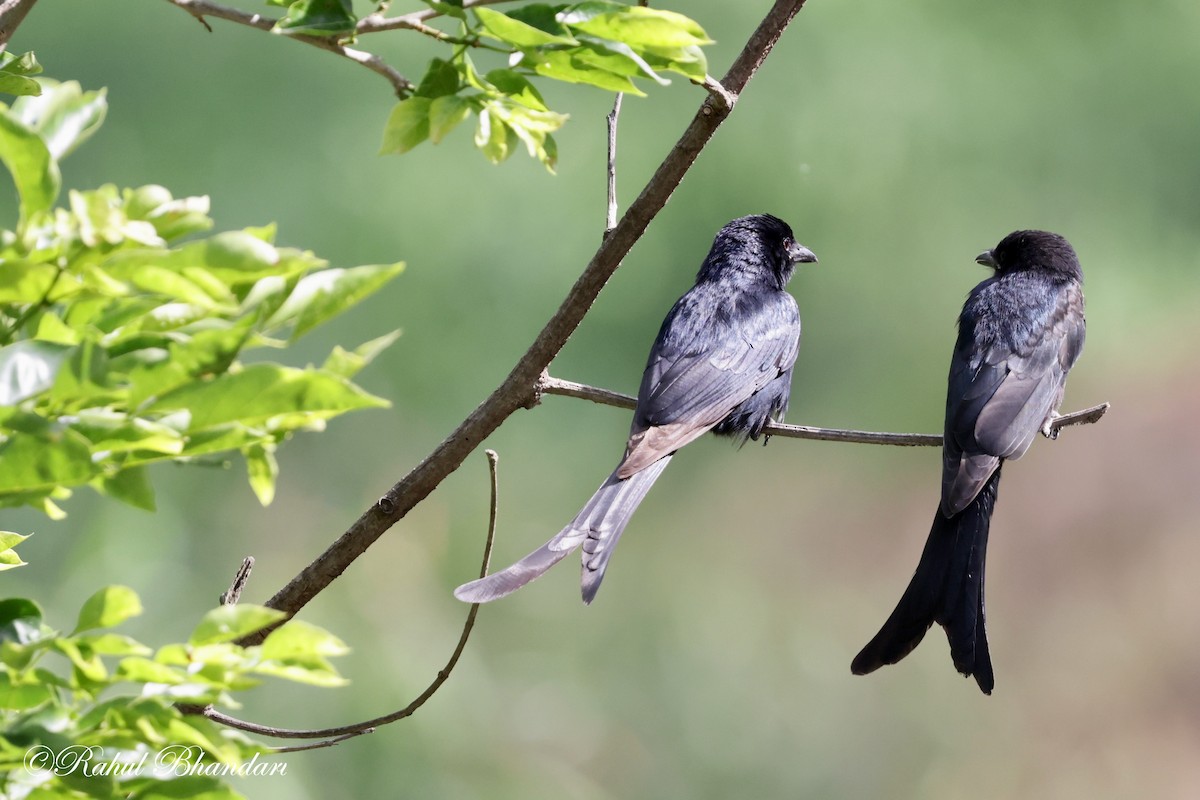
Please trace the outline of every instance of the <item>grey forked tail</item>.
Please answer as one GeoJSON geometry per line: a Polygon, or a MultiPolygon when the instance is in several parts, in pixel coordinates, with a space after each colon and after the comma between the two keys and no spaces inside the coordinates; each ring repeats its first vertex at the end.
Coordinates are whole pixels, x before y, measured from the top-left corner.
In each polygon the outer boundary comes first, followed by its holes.
{"type": "Polygon", "coordinates": [[[598,590],[614,548],[634,512],[673,456],[668,455],[626,479],[619,479],[615,470],[584,506],[571,523],[539,548],[506,569],[460,586],[453,592],[458,599],[471,603],[484,603],[506,596],[543,574],[551,567],[582,545],[581,593],[585,603],[591,603],[598,590]]]}

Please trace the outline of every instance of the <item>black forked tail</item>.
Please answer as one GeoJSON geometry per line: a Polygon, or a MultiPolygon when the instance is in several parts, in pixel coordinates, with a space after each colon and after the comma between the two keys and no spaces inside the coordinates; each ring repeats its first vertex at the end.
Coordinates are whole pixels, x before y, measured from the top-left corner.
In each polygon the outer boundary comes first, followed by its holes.
{"type": "Polygon", "coordinates": [[[955,668],[964,675],[973,676],[983,692],[990,695],[995,683],[985,631],[984,578],[986,549],[990,520],[996,502],[1000,473],[998,467],[972,503],[957,515],[947,518],[938,510],[915,574],[895,609],[876,635],[852,661],[853,674],[867,674],[885,665],[898,663],[916,647],[934,622],[945,628],[955,668]]]}

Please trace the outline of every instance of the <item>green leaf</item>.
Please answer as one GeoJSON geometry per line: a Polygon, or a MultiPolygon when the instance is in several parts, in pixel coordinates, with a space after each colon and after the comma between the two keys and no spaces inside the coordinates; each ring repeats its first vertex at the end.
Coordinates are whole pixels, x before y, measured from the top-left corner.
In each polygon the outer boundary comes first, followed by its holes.
{"type": "Polygon", "coordinates": [[[489,107],[493,115],[504,122],[526,146],[530,155],[539,159],[553,173],[557,154],[557,147],[547,134],[562,127],[568,116],[552,112],[532,110],[518,105],[507,106],[500,103],[492,103],[489,107]]]}
{"type": "Polygon", "coordinates": [[[622,42],[612,42],[588,37],[585,41],[588,46],[581,48],[577,51],[577,56],[580,61],[617,74],[647,77],[664,86],[671,82],[660,76],[633,48],[622,42]]]}
{"type": "Polygon", "coordinates": [[[286,614],[277,610],[251,604],[224,605],[207,613],[194,630],[188,640],[188,644],[194,647],[227,642],[231,642],[286,618],[286,614]]]}
{"type": "Polygon", "coordinates": [[[151,649],[128,636],[108,632],[102,634],[80,635],[73,638],[89,647],[93,652],[104,655],[123,656],[144,656],[153,653],[151,649]]]}
{"type": "Polygon", "coordinates": [[[39,341],[69,346],[80,344],[80,333],[64,323],[58,315],[52,312],[47,311],[39,314],[36,330],[34,331],[33,338],[39,341]]]}
{"type": "Polygon", "coordinates": [[[642,53],[645,60],[652,68],[661,71],[673,71],[681,74],[696,82],[703,82],[707,74],[707,60],[703,51],[697,45],[692,47],[664,49],[646,48],[642,53]]]}
{"type": "Polygon", "coordinates": [[[210,203],[208,196],[173,198],[168,190],[159,185],[148,185],[134,189],[126,189],[121,193],[128,218],[150,222],[163,240],[168,241],[190,234],[210,229],[213,223],[209,217],[210,203]]]}
{"type": "Polygon", "coordinates": [[[59,82],[42,79],[43,92],[37,97],[22,97],[13,104],[11,113],[31,130],[42,138],[55,161],[60,161],[93,134],[101,126],[107,111],[106,90],[84,92],[77,81],[59,82]]]}
{"type": "Polygon", "coordinates": [[[38,63],[33,52],[28,52],[18,56],[7,53],[0,54],[0,92],[16,95],[39,95],[42,90],[41,85],[30,77],[42,73],[42,68],[38,63]]]}
{"type": "Polygon", "coordinates": [[[429,110],[432,101],[427,97],[413,96],[399,103],[392,111],[385,126],[383,140],[379,155],[406,153],[428,138],[430,129],[429,118],[429,110]]]}
{"type": "Polygon", "coordinates": [[[535,48],[550,45],[573,45],[577,43],[569,32],[555,21],[552,14],[548,18],[536,9],[550,7],[537,5],[533,13],[527,13],[524,20],[484,7],[478,7],[473,9],[484,29],[491,37],[514,46],[519,49],[535,48]],[[543,30],[530,22],[546,24],[554,30],[543,30]]]}
{"type": "Polygon", "coordinates": [[[6,669],[0,671],[0,708],[11,710],[26,710],[37,707],[53,698],[53,693],[50,687],[37,682],[29,682],[19,681],[6,669]]]}
{"type": "Polygon", "coordinates": [[[447,95],[433,99],[429,111],[429,139],[435,145],[439,143],[447,133],[468,117],[472,106],[469,101],[456,95],[447,95]]]}
{"type": "Polygon", "coordinates": [[[260,646],[260,654],[262,659],[282,661],[313,656],[331,657],[343,655],[351,651],[342,640],[322,628],[300,620],[293,619],[271,632],[260,646]]]}
{"type": "Polygon", "coordinates": [[[133,285],[144,292],[158,295],[196,306],[209,311],[218,309],[218,305],[208,292],[179,272],[152,265],[147,265],[136,271],[132,277],[133,285]]]}
{"type": "Polygon", "coordinates": [[[274,446],[265,444],[256,444],[242,450],[245,458],[249,482],[251,487],[262,506],[269,506],[274,497],[276,481],[279,471],[278,465],[274,453],[274,446]]]}
{"type": "Polygon", "coordinates": [[[131,406],[139,406],[149,398],[161,395],[196,378],[226,372],[246,342],[252,331],[252,320],[248,319],[228,328],[215,327],[197,332],[189,339],[170,343],[166,358],[140,364],[129,371],[130,392],[129,401],[131,406]]]}
{"type": "Polygon", "coordinates": [[[87,441],[72,430],[63,430],[52,435],[43,436],[23,435],[13,436],[0,447],[0,495],[51,489],[56,487],[69,486],[86,482],[97,472],[87,441]]]}
{"type": "Polygon", "coordinates": [[[544,111],[549,110],[541,95],[529,80],[519,73],[511,69],[497,69],[490,72],[485,76],[486,80],[511,100],[526,107],[544,111]]]}
{"type": "Polygon", "coordinates": [[[127,657],[120,661],[115,673],[116,679],[138,683],[157,683],[173,685],[189,682],[189,678],[179,670],[172,667],[144,657],[127,657]]]}
{"type": "MultiPolygon", "coordinates": [[[[183,776],[167,779],[146,781],[143,787],[130,796],[130,800],[246,800],[244,796],[216,778],[195,774],[183,774],[183,776]]],[[[181,763],[175,768],[184,772],[191,768],[189,764],[181,763]]]]}
{"type": "Polygon", "coordinates": [[[460,75],[457,68],[451,62],[436,58],[431,60],[426,72],[414,93],[416,96],[425,97],[432,99],[456,93],[461,85],[460,75]]]}
{"type": "Polygon", "coordinates": [[[57,197],[61,182],[58,166],[42,138],[14,117],[11,112],[0,112],[0,159],[12,174],[20,199],[20,227],[23,228],[34,214],[50,209],[57,197]]]}
{"type": "Polygon", "coordinates": [[[405,264],[401,262],[393,264],[330,269],[312,273],[301,279],[286,300],[271,319],[271,325],[275,326],[294,320],[290,341],[294,341],[312,329],[356,305],[403,271],[405,264]]]}
{"type": "Polygon", "coordinates": [[[256,236],[252,230],[223,232],[198,242],[190,243],[168,253],[158,249],[122,252],[104,261],[104,267],[116,277],[128,280],[142,268],[149,265],[164,267],[182,272],[186,269],[199,266],[229,287],[248,286],[265,277],[272,276],[288,277],[322,266],[326,263],[308,253],[284,248],[278,248],[256,236]]]}
{"type": "Polygon", "coordinates": [[[370,363],[378,355],[397,340],[402,333],[399,329],[390,333],[367,342],[352,351],[347,351],[337,345],[322,366],[322,370],[349,379],[370,363]]]}
{"type": "Polygon", "coordinates": [[[357,20],[353,13],[351,0],[297,0],[289,4],[287,13],[275,26],[273,30],[282,33],[325,37],[350,35],[354,33],[357,20]]]}
{"type": "Polygon", "coordinates": [[[128,619],[141,614],[143,609],[137,594],[130,588],[118,585],[104,588],[92,595],[84,604],[80,612],[74,632],[78,633],[92,629],[113,627],[128,619]]]}
{"type": "Polygon", "coordinates": [[[442,14],[465,21],[466,17],[462,0],[447,0],[443,3],[438,0],[422,0],[432,9],[442,14]]]}
{"type": "Polygon", "coordinates": [[[156,510],[155,494],[146,469],[142,466],[126,466],[114,475],[103,477],[101,488],[103,493],[136,508],[152,512],[156,510]]]}
{"type": "Polygon", "coordinates": [[[13,548],[30,537],[29,536],[7,531],[0,531],[0,571],[23,565],[27,562],[22,561],[13,548]]]}
{"type": "Polygon", "coordinates": [[[167,425],[131,416],[105,408],[91,408],[80,411],[69,425],[88,439],[95,450],[109,452],[127,452],[135,450],[145,450],[172,455],[177,455],[183,452],[184,440],[180,433],[167,425]]]}
{"type": "Polygon", "coordinates": [[[589,63],[581,58],[579,50],[565,51],[561,50],[553,51],[544,50],[527,55],[527,63],[537,74],[557,80],[572,83],[582,83],[615,92],[622,92],[638,96],[646,96],[632,81],[629,76],[616,73],[589,63]]]}
{"type": "Polygon", "coordinates": [[[25,598],[7,598],[0,601],[0,642],[19,644],[23,645],[35,642],[42,638],[41,631],[42,611],[36,603],[25,598]]]}
{"type": "Polygon", "coordinates": [[[5,260],[0,271],[0,303],[13,304],[34,304],[42,301],[58,276],[59,271],[53,264],[39,263],[32,263],[15,259],[5,260]]]}
{"type": "Polygon", "coordinates": [[[480,113],[474,139],[475,144],[492,164],[498,164],[504,161],[514,152],[517,141],[516,135],[504,122],[485,107],[480,113]]]}
{"type": "Polygon", "coordinates": [[[106,403],[109,399],[109,394],[104,385],[107,373],[107,354],[102,346],[91,340],[85,340],[71,349],[68,357],[56,377],[47,399],[60,410],[73,411],[84,407],[106,403]]]}
{"type": "Polygon", "coordinates": [[[622,42],[633,47],[688,47],[714,43],[699,24],[684,15],[661,9],[637,6],[622,6],[610,3],[591,3],[585,2],[560,15],[560,21],[571,29],[609,40],[622,42]]]}
{"type": "Polygon", "coordinates": [[[349,682],[322,658],[298,658],[286,662],[264,661],[254,667],[254,672],[295,682],[324,687],[344,686],[349,682]]]}
{"type": "Polygon", "coordinates": [[[188,431],[201,431],[232,422],[239,422],[245,425],[263,424],[280,415],[300,413],[326,418],[352,409],[387,406],[387,402],[368,393],[339,377],[314,370],[302,370],[271,364],[254,364],[237,373],[228,373],[204,382],[184,385],[162,396],[146,410],[156,412],[187,410],[192,414],[188,431]]]}
{"type": "Polygon", "coordinates": [[[0,406],[14,406],[26,399],[39,395],[52,387],[62,366],[68,359],[74,348],[52,343],[33,340],[26,340],[0,348],[0,406]]]}
{"type": "Polygon", "coordinates": [[[108,672],[100,656],[71,638],[58,638],[52,641],[52,647],[67,657],[71,662],[75,670],[75,685],[86,690],[91,689],[89,685],[108,681],[108,672]]]}

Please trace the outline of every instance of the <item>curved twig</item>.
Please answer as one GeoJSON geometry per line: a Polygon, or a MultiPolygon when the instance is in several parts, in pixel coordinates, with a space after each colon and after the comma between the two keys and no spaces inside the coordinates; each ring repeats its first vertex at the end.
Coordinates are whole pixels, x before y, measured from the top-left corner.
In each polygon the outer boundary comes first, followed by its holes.
{"type": "MultiPolygon", "coordinates": [[[[286,38],[305,43],[336,54],[353,61],[382,76],[389,81],[398,97],[406,97],[415,89],[415,85],[377,55],[345,46],[339,43],[335,37],[321,37],[287,33],[286,38]]],[[[210,0],[166,0],[170,3],[186,11],[198,20],[211,32],[212,28],[207,23],[206,17],[217,18],[265,31],[271,31],[279,20],[221,5],[210,0]]]]}
{"type": "MultiPolygon", "coordinates": [[[[777,423],[770,423],[762,430],[766,436],[852,443],[900,446],[943,446],[943,437],[939,434],[897,433],[825,428],[777,423]]],[[[600,404],[629,409],[635,408],[636,399],[626,394],[552,377],[544,372],[539,383],[540,393],[584,399],[600,404]]],[[[1104,416],[1111,404],[1105,403],[1057,417],[1048,426],[1047,438],[1056,438],[1061,429],[1068,426],[1094,423],[1104,416]]]]}
{"type": "MultiPolygon", "coordinates": [[[[217,723],[246,732],[274,738],[297,739],[323,739],[328,740],[308,745],[274,748],[273,752],[290,752],[332,746],[357,736],[372,733],[377,728],[410,716],[435,694],[450,676],[464,650],[475,623],[480,604],[472,604],[456,646],[446,664],[431,683],[420,695],[404,708],[386,715],[353,724],[321,729],[293,729],[264,725],[229,716],[209,706],[180,706],[187,713],[198,714],[217,723]]],[[[479,578],[485,577],[488,573],[496,530],[498,501],[498,454],[490,449],[485,451],[488,460],[491,490],[488,528],[479,578]]]]}

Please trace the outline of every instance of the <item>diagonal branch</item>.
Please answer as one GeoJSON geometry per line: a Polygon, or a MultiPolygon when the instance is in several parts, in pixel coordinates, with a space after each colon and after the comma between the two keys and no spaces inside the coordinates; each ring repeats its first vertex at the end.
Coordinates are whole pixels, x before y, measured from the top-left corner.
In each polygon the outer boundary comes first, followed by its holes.
{"type": "Polygon", "coordinates": [[[35,4],[37,0],[0,0],[0,52],[4,51],[13,34],[35,4]]]}
{"type": "MultiPolygon", "coordinates": [[[[274,738],[297,739],[319,739],[324,740],[306,745],[275,748],[271,752],[285,753],[333,746],[356,736],[372,733],[379,727],[409,717],[437,692],[449,677],[461,656],[473,629],[480,605],[476,603],[471,606],[457,644],[446,664],[427,688],[420,695],[404,708],[386,715],[353,724],[323,729],[293,729],[264,725],[239,719],[215,710],[212,706],[179,706],[185,713],[198,714],[217,723],[246,732],[274,738]]],[[[485,451],[488,460],[491,490],[488,528],[479,578],[487,577],[496,531],[498,500],[498,454],[490,449],[485,451]]],[[[243,571],[239,571],[235,584],[242,578],[243,571]]],[[[243,563],[243,569],[248,575],[248,567],[243,563]]]]}
{"type": "MultiPolygon", "coordinates": [[[[766,436],[850,443],[902,446],[943,446],[943,435],[937,434],[897,433],[825,428],[777,423],[770,423],[762,430],[766,436]]],[[[637,402],[634,397],[609,390],[552,377],[544,372],[539,383],[542,394],[556,395],[588,400],[600,404],[633,410],[637,402]]],[[[1047,427],[1047,438],[1055,439],[1063,427],[1098,422],[1110,408],[1108,402],[1082,410],[1055,417],[1047,427]]]]}
{"type": "MultiPolygon", "coordinates": [[[[320,37],[288,33],[285,38],[305,43],[336,54],[355,62],[382,76],[390,82],[397,96],[403,98],[409,95],[415,88],[413,83],[375,54],[347,47],[339,43],[335,37],[320,37]]],[[[211,31],[206,18],[211,17],[221,19],[270,32],[279,20],[254,13],[249,13],[206,0],[166,0],[170,3],[188,12],[211,31]]]]}
{"type": "MultiPolygon", "coordinates": [[[[667,201],[723,121],[729,116],[740,94],[761,65],[806,0],[776,0],[720,84],[729,95],[723,103],[707,97],[690,124],[610,235],[606,236],[561,305],[503,382],[438,446],[347,529],[337,540],[269,600],[267,605],[293,615],[334,580],[391,527],[434,490],[472,452],[516,410],[535,404],[540,375],[573,333],[612,274],[667,201]]],[[[261,642],[270,629],[254,634],[243,643],[261,642]]]]}

